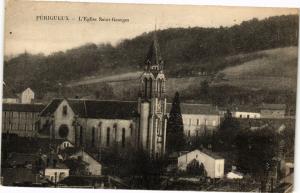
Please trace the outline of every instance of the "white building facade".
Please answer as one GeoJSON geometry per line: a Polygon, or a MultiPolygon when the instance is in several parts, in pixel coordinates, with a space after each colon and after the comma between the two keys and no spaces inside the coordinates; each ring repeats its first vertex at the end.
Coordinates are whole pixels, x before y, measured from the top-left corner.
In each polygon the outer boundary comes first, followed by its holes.
{"type": "Polygon", "coordinates": [[[225,162],[224,159],[216,155],[215,155],[207,150],[203,151],[198,150],[194,150],[194,151],[189,152],[182,155],[178,157],[178,162],[177,167],[178,165],[178,170],[182,171],[186,171],[187,169],[188,164],[192,162],[193,160],[197,160],[200,164],[202,163],[206,172],[208,177],[213,178],[223,178],[224,176],[224,166],[225,162]]]}
{"type": "Polygon", "coordinates": [[[20,95],[20,103],[25,104],[29,104],[33,102],[35,95],[33,91],[29,88],[25,89],[20,95]]]}
{"type": "MultiPolygon", "coordinates": [[[[220,119],[221,117],[216,107],[214,107],[210,104],[199,104],[181,103],[180,106],[183,122],[184,129],[184,133],[186,137],[198,137],[204,135],[209,135],[219,128],[221,120],[220,119]]],[[[171,106],[171,104],[168,104],[168,108],[167,112],[170,112],[171,106]]]]}

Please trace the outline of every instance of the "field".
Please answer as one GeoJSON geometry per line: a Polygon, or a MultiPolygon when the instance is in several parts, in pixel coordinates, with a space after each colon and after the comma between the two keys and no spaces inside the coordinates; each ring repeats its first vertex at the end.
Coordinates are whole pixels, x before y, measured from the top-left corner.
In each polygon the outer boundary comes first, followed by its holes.
{"type": "MultiPolygon", "coordinates": [[[[296,91],[297,77],[297,47],[285,47],[244,54],[235,55],[224,58],[227,67],[213,75],[207,76],[181,77],[167,77],[167,96],[170,100],[176,91],[180,92],[182,96],[187,96],[188,99],[193,99],[197,100],[199,97],[200,86],[202,81],[208,80],[211,88],[217,88],[229,86],[244,90],[255,91],[265,90],[272,91],[296,91]]],[[[78,81],[69,83],[68,87],[74,89],[78,86],[77,92],[81,90],[85,92],[85,95],[93,95],[94,91],[103,89],[101,85],[106,84],[111,87],[115,99],[132,100],[136,100],[140,80],[139,79],[142,73],[140,70],[136,72],[133,72],[113,75],[104,77],[100,76],[86,77],[78,81]]]]}
{"type": "MultiPolygon", "coordinates": [[[[213,84],[216,85],[225,84],[256,90],[260,89],[279,90],[289,90],[296,91],[297,83],[297,55],[298,51],[297,47],[288,47],[284,48],[280,48],[262,51],[255,54],[259,53],[261,57],[238,65],[226,68],[218,73],[218,75],[223,77],[223,81],[214,81],[213,84]]],[[[243,57],[243,55],[235,56],[236,57],[243,57]]]]}

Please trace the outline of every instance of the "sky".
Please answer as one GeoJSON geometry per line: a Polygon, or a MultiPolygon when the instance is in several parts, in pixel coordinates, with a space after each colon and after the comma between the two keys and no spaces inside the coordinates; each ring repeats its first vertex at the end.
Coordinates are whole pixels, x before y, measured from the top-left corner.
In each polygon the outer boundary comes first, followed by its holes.
{"type": "Polygon", "coordinates": [[[265,8],[210,6],[174,5],[149,5],[127,4],[80,3],[60,2],[37,2],[13,0],[9,0],[6,4],[5,13],[5,30],[4,51],[5,55],[13,55],[26,52],[33,53],[43,53],[47,55],[57,51],[63,51],[89,43],[111,43],[114,45],[124,39],[132,38],[145,32],[149,32],[155,29],[164,29],[172,27],[208,27],[231,26],[253,18],[261,19],[272,16],[279,15],[298,14],[298,9],[292,8],[265,8]],[[70,20],[41,20],[39,16],[59,16],[68,17],[70,20]],[[97,21],[84,21],[82,17],[94,17],[97,21]],[[112,18],[122,19],[126,22],[112,21],[112,18]],[[99,21],[99,17],[109,19],[111,21],[99,21]]]}

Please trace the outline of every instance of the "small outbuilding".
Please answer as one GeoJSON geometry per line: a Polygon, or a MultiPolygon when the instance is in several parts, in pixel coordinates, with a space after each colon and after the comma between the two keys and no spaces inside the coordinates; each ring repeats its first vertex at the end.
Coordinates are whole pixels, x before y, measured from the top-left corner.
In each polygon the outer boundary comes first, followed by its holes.
{"type": "Polygon", "coordinates": [[[224,158],[223,158],[208,150],[204,149],[200,151],[201,150],[196,149],[196,150],[182,154],[178,157],[178,162],[177,166],[179,171],[186,171],[189,164],[195,160],[199,162],[199,164],[203,164],[205,170],[208,177],[213,178],[223,178],[224,176],[224,162],[225,164],[224,158]]]}

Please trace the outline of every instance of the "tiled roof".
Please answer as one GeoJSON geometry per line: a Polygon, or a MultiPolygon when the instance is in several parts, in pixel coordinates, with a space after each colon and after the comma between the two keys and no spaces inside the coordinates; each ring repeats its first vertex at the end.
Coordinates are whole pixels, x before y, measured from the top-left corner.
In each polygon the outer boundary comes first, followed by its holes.
{"type": "Polygon", "coordinates": [[[46,116],[54,113],[57,108],[59,105],[63,100],[64,99],[54,99],[42,110],[41,115],[42,116],[46,116]]]}
{"type": "Polygon", "coordinates": [[[137,114],[137,102],[133,102],[113,101],[91,101],[87,100],[85,104],[86,104],[86,117],[93,118],[104,118],[111,119],[109,118],[126,119],[131,118],[136,116],[137,114]]]}
{"type": "MultiPolygon", "coordinates": [[[[180,105],[180,109],[182,114],[203,114],[218,115],[219,113],[217,109],[210,104],[195,104],[185,103],[181,103],[180,105]]],[[[170,113],[172,105],[173,104],[169,103],[167,105],[167,113],[170,113]]]]}
{"type": "Polygon", "coordinates": [[[215,159],[225,159],[215,153],[207,149],[202,149],[201,152],[215,159]]]}
{"type": "Polygon", "coordinates": [[[285,110],[286,109],[286,105],[284,104],[263,104],[261,107],[261,109],[274,110],[285,110]]]}
{"type": "MultiPolygon", "coordinates": [[[[93,100],[71,99],[67,99],[67,101],[70,106],[74,112],[76,114],[80,117],[85,118],[94,118],[115,119],[128,119],[136,116],[137,114],[137,102],[133,101],[109,101],[93,100]]],[[[55,99],[42,111],[41,116],[46,116],[55,112],[55,111],[59,105],[63,100],[64,99],[55,99]]]]}
{"type": "Polygon", "coordinates": [[[45,105],[41,104],[29,104],[13,103],[4,103],[1,105],[3,105],[2,107],[2,111],[6,111],[23,112],[36,112],[38,113],[42,111],[45,107],[45,105]]]}
{"type": "Polygon", "coordinates": [[[238,106],[234,105],[236,106],[222,107],[220,107],[219,110],[225,111],[230,110],[230,112],[260,112],[260,109],[256,106],[238,106]]]}
{"type": "Polygon", "coordinates": [[[2,168],[1,174],[3,177],[3,185],[8,186],[10,186],[14,184],[15,183],[32,182],[30,183],[38,182],[42,182],[41,178],[30,169],[24,168],[2,168]]]}
{"type": "Polygon", "coordinates": [[[11,164],[20,165],[24,165],[26,163],[33,163],[37,160],[38,160],[39,157],[35,154],[18,153],[12,153],[8,159],[7,158],[7,163],[11,164]]]}
{"type": "Polygon", "coordinates": [[[55,167],[54,168],[53,164],[51,164],[45,168],[48,169],[70,169],[63,163],[60,162],[56,163],[55,167]]]}
{"type": "Polygon", "coordinates": [[[181,154],[180,157],[182,156],[186,156],[184,155],[189,154],[195,152],[200,152],[205,154],[211,157],[211,158],[218,159],[225,159],[215,153],[207,149],[204,149],[204,148],[200,150],[196,149],[192,151],[185,153],[181,154]]]}

